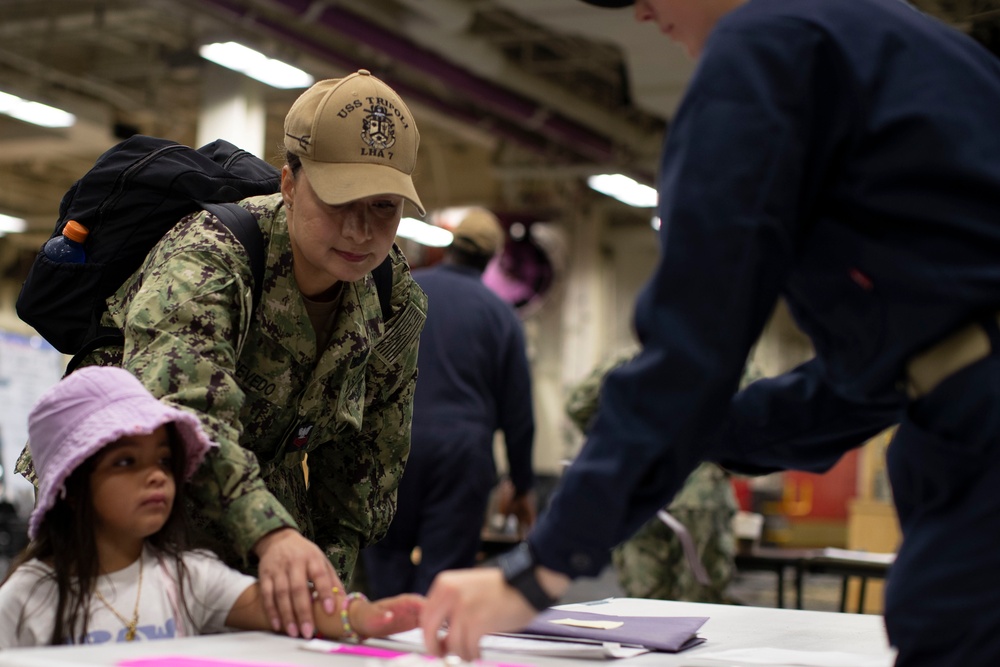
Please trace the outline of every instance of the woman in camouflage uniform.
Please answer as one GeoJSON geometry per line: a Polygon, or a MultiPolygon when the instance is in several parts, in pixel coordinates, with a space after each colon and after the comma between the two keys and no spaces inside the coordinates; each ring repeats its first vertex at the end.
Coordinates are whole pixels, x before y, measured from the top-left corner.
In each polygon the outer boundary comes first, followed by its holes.
{"type": "Polygon", "coordinates": [[[318,82],[295,102],[284,121],[288,163],[282,169],[280,193],[240,201],[257,218],[263,233],[266,256],[262,299],[254,312],[251,294],[252,276],[244,249],[214,217],[203,212],[185,218],[163,237],[138,270],[109,301],[105,323],[124,330],[125,348],[99,349],[85,364],[119,365],[134,373],[153,394],[174,405],[195,412],[218,447],[191,482],[196,521],[225,545],[230,560],[252,568],[249,557],[255,554],[265,603],[274,625],[293,635],[313,635],[312,589],[333,612],[335,588],[351,578],[359,548],[381,537],[394,514],[396,489],[408,454],[418,339],[426,313],[426,300],[394,242],[405,199],[423,210],[411,180],[420,136],[405,103],[385,84],[364,70],[343,79],[318,82]],[[391,318],[385,322],[371,271],[390,256],[392,265],[391,318]]]}

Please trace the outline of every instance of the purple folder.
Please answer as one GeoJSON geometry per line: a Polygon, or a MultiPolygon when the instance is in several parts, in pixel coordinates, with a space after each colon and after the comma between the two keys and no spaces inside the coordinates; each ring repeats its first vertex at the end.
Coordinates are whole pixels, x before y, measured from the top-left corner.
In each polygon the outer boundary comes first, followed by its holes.
{"type": "Polygon", "coordinates": [[[676,653],[698,645],[706,641],[695,634],[709,617],[657,617],[617,616],[549,609],[540,613],[520,634],[525,635],[566,638],[583,641],[612,642],[659,651],[676,653]],[[624,623],[620,627],[612,629],[598,629],[577,627],[552,623],[551,620],[569,619],[585,621],[612,621],[624,623]]]}

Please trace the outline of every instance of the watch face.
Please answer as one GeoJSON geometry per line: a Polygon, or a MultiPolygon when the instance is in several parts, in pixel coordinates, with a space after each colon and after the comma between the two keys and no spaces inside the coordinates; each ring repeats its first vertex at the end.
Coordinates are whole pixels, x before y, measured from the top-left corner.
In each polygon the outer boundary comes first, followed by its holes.
{"type": "Polygon", "coordinates": [[[508,583],[519,575],[529,570],[535,566],[535,559],[531,557],[531,551],[528,547],[528,542],[522,542],[500,557],[500,569],[503,570],[503,577],[508,583]]]}

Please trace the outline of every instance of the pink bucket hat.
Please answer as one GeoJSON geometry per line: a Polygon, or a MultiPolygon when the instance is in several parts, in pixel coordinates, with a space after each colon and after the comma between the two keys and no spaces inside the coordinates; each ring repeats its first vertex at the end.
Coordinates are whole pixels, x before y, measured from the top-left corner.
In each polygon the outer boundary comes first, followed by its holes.
{"type": "Polygon", "coordinates": [[[42,394],[30,412],[28,420],[29,441],[28,446],[40,482],[35,507],[30,517],[28,531],[30,538],[34,539],[46,513],[65,492],[65,481],[79,465],[106,445],[126,436],[146,434],[165,424],[174,423],[186,452],[185,478],[191,476],[210,449],[218,446],[205,435],[197,417],[170,406],[157,399],[129,372],[121,368],[90,366],[75,371],[42,394]]]}

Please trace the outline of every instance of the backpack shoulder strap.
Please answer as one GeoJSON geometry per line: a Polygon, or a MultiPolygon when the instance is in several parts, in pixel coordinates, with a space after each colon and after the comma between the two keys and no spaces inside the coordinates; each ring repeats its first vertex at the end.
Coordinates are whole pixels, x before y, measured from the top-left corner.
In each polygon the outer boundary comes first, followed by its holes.
{"type": "Polygon", "coordinates": [[[244,247],[247,253],[254,283],[253,288],[253,304],[255,310],[262,297],[265,257],[265,251],[263,243],[263,236],[256,218],[246,209],[234,203],[225,203],[221,204],[204,204],[204,208],[219,219],[236,237],[244,247]]]}
{"type": "MultiPolygon", "coordinates": [[[[217,217],[236,237],[246,250],[254,282],[252,296],[253,309],[256,309],[262,297],[265,259],[263,236],[256,218],[249,211],[235,203],[203,204],[204,209],[217,217]]],[[[124,336],[118,328],[100,327],[97,335],[86,342],[72,357],[67,366],[66,374],[72,372],[92,352],[98,348],[124,344],[124,336]]]]}
{"type": "Polygon", "coordinates": [[[392,272],[391,251],[384,261],[371,272],[374,280],[382,312],[383,322],[387,322],[390,318],[392,314],[391,300],[392,282],[392,272]]]}

